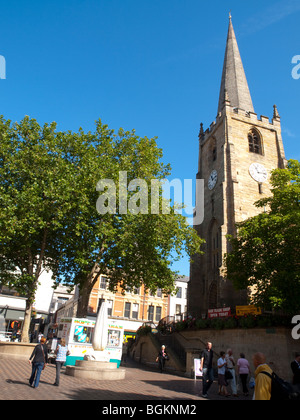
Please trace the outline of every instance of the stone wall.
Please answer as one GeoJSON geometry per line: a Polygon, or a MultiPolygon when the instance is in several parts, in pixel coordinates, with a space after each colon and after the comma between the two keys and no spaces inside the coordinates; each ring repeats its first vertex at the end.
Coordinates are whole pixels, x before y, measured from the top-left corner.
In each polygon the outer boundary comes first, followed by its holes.
{"type": "Polygon", "coordinates": [[[29,343],[7,342],[0,342],[0,357],[12,357],[28,359],[31,355],[34,348],[37,344],[38,343],[29,343]]]}
{"type": "MultiPolygon", "coordinates": [[[[267,362],[274,371],[280,376],[290,381],[292,377],[290,364],[294,359],[295,352],[300,352],[300,340],[294,340],[291,335],[291,330],[284,328],[272,328],[268,329],[258,328],[252,329],[212,330],[186,331],[177,334],[177,338],[186,349],[187,356],[185,374],[187,376],[192,376],[193,364],[194,358],[198,358],[207,341],[212,342],[214,351],[217,353],[214,362],[217,360],[217,354],[230,348],[232,348],[235,359],[237,360],[241,352],[244,353],[250,364],[252,372],[254,374],[254,367],[252,361],[253,354],[260,351],[266,355],[267,362]]],[[[133,349],[132,356],[143,364],[155,364],[155,360],[159,346],[155,344],[155,337],[148,335],[140,339],[133,349]]],[[[169,369],[179,371],[179,365],[175,355],[172,358],[171,349],[166,348],[171,357],[167,365],[169,369]]]]}

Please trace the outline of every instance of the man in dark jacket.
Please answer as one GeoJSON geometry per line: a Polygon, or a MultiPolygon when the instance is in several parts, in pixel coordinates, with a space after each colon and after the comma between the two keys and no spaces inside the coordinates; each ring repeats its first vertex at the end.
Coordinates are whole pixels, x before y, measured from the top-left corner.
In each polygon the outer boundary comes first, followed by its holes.
{"type": "Polygon", "coordinates": [[[202,352],[200,358],[201,362],[200,367],[200,371],[201,371],[203,375],[202,380],[203,378],[203,385],[202,396],[207,399],[207,393],[214,380],[213,367],[213,356],[214,354],[212,348],[212,343],[208,342],[207,341],[206,347],[202,352]]]}
{"type": "Polygon", "coordinates": [[[34,349],[29,359],[29,363],[32,364],[32,372],[31,376],[29,380],[29,384],[34,388],[37,388],[39,384],[40,376],[42,371],[48,362],[48,352],[46,344],[45,345],[46,341],[45,337],[42,337],[40,342],[34,349]]]}
{"type": "Polygon", "coordinates": [[[295,358],[295,359],[291,364],[291,368],[294,376],[293,377],[293,384],[296,385],[300,385],[300,353],[296,353],[295,358]]]}

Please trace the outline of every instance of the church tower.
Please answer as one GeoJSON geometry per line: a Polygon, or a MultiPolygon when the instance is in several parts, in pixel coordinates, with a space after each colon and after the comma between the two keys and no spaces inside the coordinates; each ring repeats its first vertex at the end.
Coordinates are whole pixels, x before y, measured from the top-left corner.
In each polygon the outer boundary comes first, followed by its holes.
{"type": "Polygon", "coordinates": [[[234,309],[236,305],[247,303],[245,292],[238,292],[234,289],[230,280],[222,277],[223,258],[230,250],[226,235],[236,235],[236,223],[256,215],[262,210],[255,208],[254,203],[262,197],[270,195],[270,174],[273,169],[284,167],[286,163],[282,141],[280,117],[275,104],[272,120],[265,116],[258,117],[254,109],[231,18],[230,17],[217,114],[216,119],[205,132],[201,123],[199,138],[199,159],[197,179],[204,179],[204,220],[202,224],[195,227],[200,237],[205,239],[204,255],[194,257],[191,266],[188,296],[188,312],[196,316],[206,314],[208,309],[227,307],[234,309]]]}

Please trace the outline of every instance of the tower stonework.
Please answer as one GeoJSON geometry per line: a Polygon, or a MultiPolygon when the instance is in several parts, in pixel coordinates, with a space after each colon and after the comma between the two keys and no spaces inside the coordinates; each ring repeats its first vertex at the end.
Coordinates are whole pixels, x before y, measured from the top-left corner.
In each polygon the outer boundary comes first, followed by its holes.
{"type": "Polygon", "coordinates": [[[205,315],[208,309],[231,307],[247,303],[246,292],[238,292],[234,289],[230,280],[222,277],[224,254],[231,252],[227,235],[236,235],[236,224],[258,214],[262,210],[256,208],[254,203],[261,198],[271,195],[270,176],[272,170],[284,167],[286,163],[282,141],[280,117],[276,106],[274,106],[273,119],[263,116],[258,117],[254,110],[250,93],[231,20],[230,18],[224,62],[217,116],[215,120],[205,132],[201,126],[199,137],[199,163],[197,179],[204,179],[204,219],[202,224],[194,227],[198,233],[206,242],[203,255],[194,256],[190,271],[190,280],[188,292],[188,313],[197,316],[205,315]]]}

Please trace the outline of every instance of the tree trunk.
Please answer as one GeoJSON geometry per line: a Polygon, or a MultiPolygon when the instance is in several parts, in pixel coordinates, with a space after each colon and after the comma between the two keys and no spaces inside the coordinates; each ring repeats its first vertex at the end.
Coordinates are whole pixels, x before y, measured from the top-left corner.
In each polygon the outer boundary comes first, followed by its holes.
{"type": "Polygon", "coordinates": [[[29,343],[30,342],[29,337],[29,330],[31,321],[31,317],[32,305],[30,298],[26,300],[26,305],[25,314],[22,332],[21,337],[21,342],[25,343],[29,343]]]}
{"type": "Polygon", "coordinates": [[[79,298],[78,303],[77,312],[76,316],[80,318],[84,318],[87,316],[89,303],[90,295],[92,291],[93,287],[98,279],[101,273],[99,269],[97,264],[95,264],[88,276],[87,276],[81,284],[79,290],[79,298]]]}

